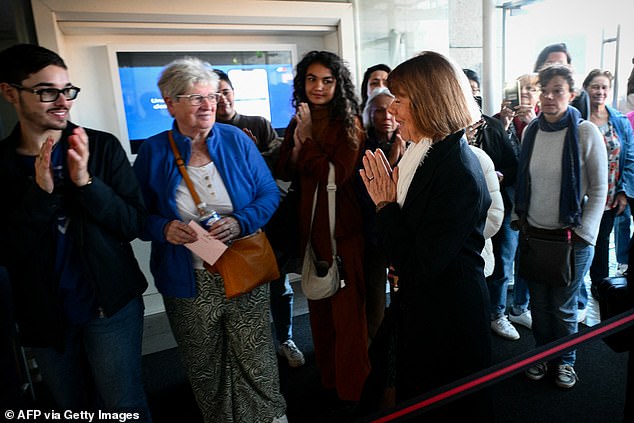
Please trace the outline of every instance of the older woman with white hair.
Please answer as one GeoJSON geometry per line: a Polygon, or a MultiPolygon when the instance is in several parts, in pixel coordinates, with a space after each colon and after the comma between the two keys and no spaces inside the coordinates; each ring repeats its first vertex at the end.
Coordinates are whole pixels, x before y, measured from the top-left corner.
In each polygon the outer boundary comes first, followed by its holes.
{"type": "Polygon", "coordinates": [[[380,87],[373,90],[368,98],[366,105],[363,111],[363,122],[367,132],[366,149],[376,150],[376,148],[380,148],[385,154],[391,166],[395,166],[405,152],[406,143],[400,135],[398,129],[398,124],[395,119],[394,115],[390,113],[389,108],[392,103],[394,96],[387,87],[380,87]]]}
{"type": "Polygon", "coordinates": [[[217,211],[220,219],[209,225],[208,231],[211,236],[225,243],[257,231],[270,219],[279,202],[278,188],[256,146],[246,134],[236,127],[215,122],[218,93],[218,78],[210,65],[195,58],[183,58],[170,63],[163,72],[158,83],[168,111],[174,118],[173,127],[146,140],[141,147],[134,166],[149,214],[143,238],[152,242],[151,269],[157,288],[162,295],[171,327],[183,357],[192,388],[205,422],[286,422],[285,401],[280,392],[277,362],[269,321],[269,286],[262,285],[247,293],[232,299],[226,299],[223,276],[205,269],[202,259],[184,246],[197,240],[196,234],[188,224],[191,220],[200,221],[198,207],[177,166],[178,162],[170,145],[171,138],[185,163],[188,174],[201,200],[217,211]]]}

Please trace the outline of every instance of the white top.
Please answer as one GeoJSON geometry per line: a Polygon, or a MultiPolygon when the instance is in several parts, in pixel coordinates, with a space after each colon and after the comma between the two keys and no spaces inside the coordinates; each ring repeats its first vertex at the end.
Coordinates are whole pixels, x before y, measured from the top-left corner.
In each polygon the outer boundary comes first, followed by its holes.
{"type": "MultiPolygon", "coordinates": [[[[201,200],[216,210],[217,213],[222,216],[233,214],[233,205],[223,181],[214,163],[211,162],[203,166],[199,167],[187,166],[187,171],[197,193],[201,200]]],[[[183,222],[188,223],[192,220],[198,221],[200,217],[193,199],[184,179],[182,179],[176,190],[175,199],[177,210],[183,222]]],[[[203,262],[198,255],[192,253],[192,264],[195,269],[203,269],[203,262]]]]}
{"type": "Polygon", "coordinates": [[[408,191],[416,171],[423,161],[432,145],[432,140],[423,138],[417,142],[410,143],[398,164],[399,170],[399,179],[397,185],[397,202],[402,208],[408,191]]]}

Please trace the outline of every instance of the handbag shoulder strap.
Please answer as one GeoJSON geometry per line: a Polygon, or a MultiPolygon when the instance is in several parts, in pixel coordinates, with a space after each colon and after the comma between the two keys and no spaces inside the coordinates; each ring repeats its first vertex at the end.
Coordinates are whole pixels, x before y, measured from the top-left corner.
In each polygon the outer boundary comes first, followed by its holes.
{"type": "MultiPolygon", "coordinates": [[[[336,203],[335,205],[336,191],[337,187],[335,181],[335,167],[333,163],[329,162],[329,171],[327,187],[329,215],[329,221],[331,240],[333,255],[336,255],[336,244],[334,235],[335,231],[335,215],[336,203]]],[[[314,218],[317,200],[317,196],[319,184],[317,184],[313,198],[313,204],[309,232],[309,243],[310,241],[310,235],[312,232],[312,226],[314,218]]]]}
{"type": "Polygon", "coordinates": [[[204,215],[203,203],[202,203],[200,198],[195,189],[186,169],[185,162],[180,153],[173,138],[171,129],[168,133],[168,137],[173,154],[174,154],[177,166],[192,196],[192,197],[200,215],[204,215]]]}

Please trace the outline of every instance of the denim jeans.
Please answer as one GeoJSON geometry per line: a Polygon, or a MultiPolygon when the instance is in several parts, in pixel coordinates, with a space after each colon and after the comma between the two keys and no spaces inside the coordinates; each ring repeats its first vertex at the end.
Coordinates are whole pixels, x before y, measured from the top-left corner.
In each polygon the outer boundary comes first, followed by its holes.
{"type": "MultiPolygon", "coordinates": [[[[614,227],[616,213],[616,209],[604,211],[600,224],[598,236],[596,242],[594,256],[590,268],[590,276],[592,284],[596,284],[609,275],[609,241],[610,235],[614,227]]],[[[588,301],[588,294],[584,283],[581,283],[578,301],[578,309],[585,309],[588,301]]]]}
{"type": "Polygon", "coordinates": [[[280,278],[270,283],[270,295],[271,313],[275,329],[275,335],[280,344],[292,338],[292,317],[294,293],[289,281],[288,274],[282,274],[280,278]]]}
{"type": "Polygon", "coordinates": [[[628,264],[628,256],[631,233],[631,226],[632,218],[629,205],[627,205],[622,214],[616,216],[614,229],[615,245],[617,263],[622,264],[628,264]]]}
{"type": "MultiPolygon", "coordinates": [[[[492,239],[495,262],[494,272],[487,279],[487,283],[489,290],[491,307],[490,312],[491,321],[504,316],[506,307],[509,277],[513,274],[518,242],[519,232],[510,228],[511,213],[509,209],[505,214],[502,224],[499,230],[492,239]]],[[[514,305],[513,309],[520,312],[514,312],[514,314],[520,314],[527,309],[528,301],[528,292],[524,282],[515,277],[514,288],[514,305]]]]}
{"type": "MultiPolygon", "coordinates": [[[[546,283],[527,281],[530,294],[530,303],[532,318],[532,330],[538,347],[566,336],[577,332],[578,327],[577,318],[577,298],[579,294],[579,288],[589,267],[593,256],[594,246],[579,242],[574,245],[575,261],[575,276],[570,285],[563,287],[554,287],[546,283]]],[[[562,364],[575,365],[576,351],[572,350],[561,355],[559,359],[562,364]]]]}
{"type": "Polygon", "coordinates": [[[144,308],[142,298],[138,297],[131,301],[114,315],[107,318],[96,318],[84,326],[69,328],[64,333],[64,351],[59,351],[54,348],[31,348],[44,379],[51,391],[59,409],[101,409],[109,411],[128,411],[141,413],[141,418],[137,421],[152,422],[143,386],[141,349],[143,328],[143,312],[144,308]]]}

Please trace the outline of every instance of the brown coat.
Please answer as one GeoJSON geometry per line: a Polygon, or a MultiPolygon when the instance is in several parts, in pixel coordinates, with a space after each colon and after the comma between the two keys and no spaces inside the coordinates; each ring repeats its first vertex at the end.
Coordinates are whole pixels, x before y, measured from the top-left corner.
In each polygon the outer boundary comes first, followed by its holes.
{"type": "Polygon", "coordinates": [[[363,242],[362,217],[355,190],[355,178],[364,142],[364,134],[358,118],[356,123],[361,138],[355,142],[347,137],[343,121],[329,119],[328,110],[311,110],[313,126],[313,136],[305,141],[295,165],[290,164],[290,156],[294,145],[293,136],[296,125],[294,120],[289,124],[276,169],[278,178],[297,181],[300,190],[299,215],[300,246],[302,255],[308,240],[314,191],[319,182],[316,213],[311,240],[317,258],[331,263],[332,258],[326,187],[330,162],[334,163],[337,188],[336,199],[335,237],[337,245],[337,253],[343,260],[346,286],[330,298],[309,302],[311,325],[317,364],[320,370],[322,383],[325,388],[336,390],[340,400],[358,401],[370,368],[367,352],[367,331],[365,311],[365,288],[363,266],[363,242]]]}

